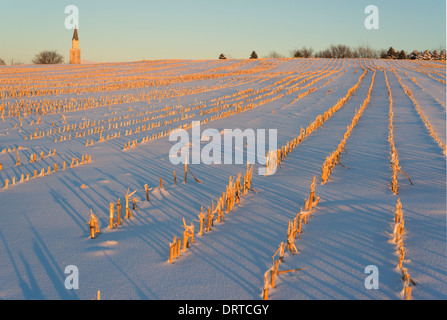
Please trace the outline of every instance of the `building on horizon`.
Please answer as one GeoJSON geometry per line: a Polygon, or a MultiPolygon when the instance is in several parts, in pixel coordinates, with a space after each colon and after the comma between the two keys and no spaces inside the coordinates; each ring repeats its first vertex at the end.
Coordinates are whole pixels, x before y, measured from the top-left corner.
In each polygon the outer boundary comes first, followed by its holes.
{"type": "Polygon", "coordinates": [[[77,28],[76,26],[75,28],[72,40],[72,47],[70,50],[70,59],[69,63],[72,64],[81,64],[81,53],[79,47],[79,40],[77,28]]]}

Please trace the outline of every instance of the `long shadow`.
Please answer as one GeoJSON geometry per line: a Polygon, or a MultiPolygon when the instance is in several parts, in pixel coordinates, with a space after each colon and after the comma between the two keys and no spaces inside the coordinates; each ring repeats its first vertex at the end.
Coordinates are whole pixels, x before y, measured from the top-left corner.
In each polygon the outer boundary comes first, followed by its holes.
{"type": "Polygon", "coordinates": [[[24,264],[28,275],[28,279],[30,279],[30,284],[28,284],[23,280],[24,278],[20,271],[11,251],[3,234],[0,229],[0,236],[3,242],[5,249],[6,250],[16,275],[19,286],[21,288],[23,295],[26,300],[30,300],[34,299],[41,300],[45,298],[37,283],[33,275],[29,265],[23,257],[22,253],[19,253],[19,255],[22,260],[23,264],[24,264]]]}
{"type": "Polygon", "coordinates": [[[58,264],[45,243],[26,215],[24,215],[35,238],[32,243],[34,252],[39,260],[46,271],[49,279],[53,284],[60,297],[63,299],[77,299],[76,293],[73,291],[69,291],[65,288],[64,283],[64,273],[58,268],[58,264]]]}
{"type": "MultiPolygon", "coordinates": [[[[131,277],[112,259],[109,255],[105,253],[105,256],[121,274],[132,284],[141,300],[146,300],[150,298],[146,295],[146,294],[135,281],[133,281],[131,277]]],[[[146,286],[146,290],[150,291],[150,292],[152,296],[151,298],[156,299],[158,298],[153,290],[148,289],[146,286]]]]}

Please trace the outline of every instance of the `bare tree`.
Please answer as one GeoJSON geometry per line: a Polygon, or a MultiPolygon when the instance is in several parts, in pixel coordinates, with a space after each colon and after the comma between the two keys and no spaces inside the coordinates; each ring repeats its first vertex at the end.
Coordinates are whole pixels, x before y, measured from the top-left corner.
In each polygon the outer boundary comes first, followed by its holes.
{"type": "Polygon", "coordinates": [[[332,58],[332,55],[330,50],[329,49],[325,49],[320,51],[314,55],[319,58],[332,58]]]}
{"type": "Polygon", "coordinates": [[[377,58],[380,56],[379,53],[368,45],[360,45],[351,52],[353,58],[370,58],[372,59],[377,58]]]}
{"type": "Polygon", "coordinates": [[[303,56],[301,50],[297,49],[290,51],[290,54],[292,58],[302,58],[303,56]]]}
{"type": "Polygon", "coordinates": [[[314,51],[313,48],[311,48],[303,47],[301,50],[303,54],[303,57],[306,58],[311,58],[313,54],[314,51]]]}
{"type": "Polygon", "coordinates": [[[308,48],[305,46],[300,49],[296,49],[291,52],[291,56],[295,58],[311,58],[313,54],[314,50],[313,48],[308,48]]]}
{"type": "Polygon", "coordinates": [[[63,56],[59,54],[55,51],[43,51],[39,53],[38,53],[32,61],[35,64],[58,64],[63,63],[64,58],[63,57],[63,56]]]}
{"type": "Polygon", "coordinates": [[[352,51],[348,46],[341,44],[337,44],[339,45],[331,45],[327,48],[316,53],[315,56],[319,58],[351,58],[355,56],[352,51]]]}
{"type": "Polygon", "coordinates": [[[14,59],[11,59],[10,64],[13,65],[23,65],[23,62],[21,61],[14,61],[14,59]]]}
{"type": "Polygon", "coordinates": [[[384,49],[381,49],[377,50],[377,52],[378,58],[382,59],[386,59],[387,53],[388,52],[384,49]]]}
{"type": "Polygon", "coordinates": [[[341,44],[337,44],[339,45],[331,45],[329,49],[333,58],[351,58],[352,54],[351,50],[348,46],[341,44]]]}
{"type": "Polygon", "coordinates": [[[266,58],[284,58],[284,56],[275,51],[271,51],[267,56],[264,57],[266,58]]]}

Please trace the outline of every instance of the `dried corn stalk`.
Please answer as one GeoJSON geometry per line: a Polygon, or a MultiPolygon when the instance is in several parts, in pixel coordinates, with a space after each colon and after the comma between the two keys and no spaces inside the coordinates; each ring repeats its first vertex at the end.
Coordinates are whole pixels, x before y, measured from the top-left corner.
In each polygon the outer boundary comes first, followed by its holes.
{"type": "Polygon", "coordinates": [[[97,218],[93,213],[91,210],[91,214],[89,222],[86,224],[89,224],[90,230],[90,235],[91,239],[94,239],[97,234],[100,234],[100,232],[97,218]]]}
{"type": "Polygon", "coordinates": [[[352,120],[350,125],[348,126],[343,138],[339,144],[336,150],[333,151],[326,159],[323,165],[322,170],[321,178],[322,180],[322,184],[324,184],[328,181],[332,171],[335,166],[340,163],[340,156],[341,152],[345,150],[345,145],[353,129],[356,125],[362,114],[364,110],[369,103],[371,95],[372,89],[373,89],[376,72],[374,69],[374,72],[369,90],[367,96],[359,110],[356,110],[355,114],[352,120]]]}

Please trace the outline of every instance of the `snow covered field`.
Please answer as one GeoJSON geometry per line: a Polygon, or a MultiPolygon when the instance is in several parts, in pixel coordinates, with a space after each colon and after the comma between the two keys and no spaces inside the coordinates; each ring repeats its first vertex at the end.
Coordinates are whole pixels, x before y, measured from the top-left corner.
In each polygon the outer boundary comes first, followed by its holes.
{"type": "Polygon", "coordinates": [[[278,274],[268,293],[268,300],[317,299],[405,299],[397,244],[392,240],[397,200],[401,200],[405,229],[402,239],[405,254],[402,265],[409,273],[412,299],[447,299],[446,208],[446,63],[435,62],[346,59],[259,59],[255,60],[178,60],[106,64],[0,67],[0,164],[0,299],[95,299],[99,290],[102,299],[199,300],[263,300],[264,275],[272,266],[273,256],[282,242],[287,243],[288,222],[293,220],[304,206],[313,177],[317,179],[315,191],[320,201],[294,242],[299,252],[292,254],[287,248],[278,271],[305,268],[299,271],[278,274]],[[277,129],[278,149],[297,138],[317,117],[333,107],[346,95],[349,99],[290,152],[271,176],[258,175],[259,163],[253,165],[252,188],[219,223],[215,218],[210,230],[199,235],[199,215],[202,207],[209,208],[225,192],[230,178],[246,172],[247,164],[187,164],[199,184],[188,171],[188,181],[184,183],[184,166],[171,164],[169,151],[177,142],[169,140],[168,130],[201,120],[201,129],[277,129]],[[365,101],[365,106],[326,184],[321,183],[322,166],[342,140],[349,124],[365,101]],[[137,200],[132,216],[113,229],[109,229],[109,205],[113,202],[116,217],[116,200],[124,204],[127,191],[137,200]],[[194,224],[194,243],[170,263],[169,246],[174,237],[181,238],[184,230],[183,217],[188,225],[194,224]],[[397,173],[398,195],[391,191],[392,173],[389,136],[390,106],[387,81],[392,95],[393,135],[401,172],[397,173]],[[75,266],[79,273],[79,289],[66,289],[66,278],[74,275],[65,271],[67,266],[75,266]],[[367,289],[367,266],[376,266],[378,289],[367,289]],[[89,224],[91,211],[97,215],[101,233],[91,240],[89,224]],[[146,202],[145,183],[151,188],[146,202]],[[352,96],[347,92],[358,84],[352,96]]]}

